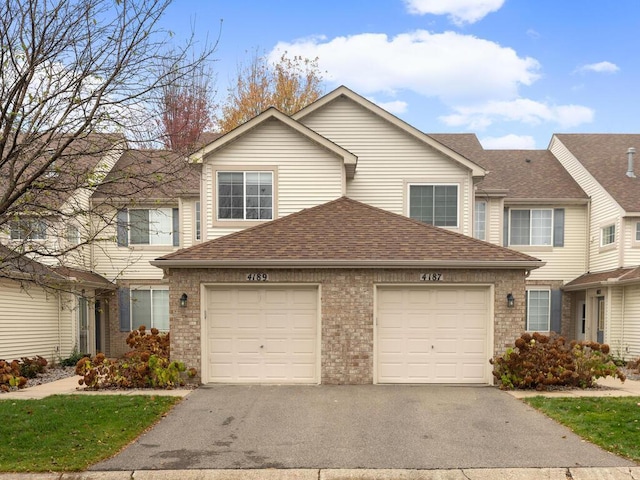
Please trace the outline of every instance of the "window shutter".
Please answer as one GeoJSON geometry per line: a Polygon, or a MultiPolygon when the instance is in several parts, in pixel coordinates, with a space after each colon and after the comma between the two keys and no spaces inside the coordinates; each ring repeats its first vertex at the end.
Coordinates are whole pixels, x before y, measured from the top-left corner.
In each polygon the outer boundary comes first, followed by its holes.
{"type": "Polygon", "coordinates": [[[177,208],[173,208],[172,218],[173,222],[173,246],[179,246],[180,244],[179,231],[179,209],[177,208]]]}
{"type": "Polygon", "coordinates": [[[551,290],[550,301],[550,330],[557,333],[561,333],[562,302],[562,290],[551,290]]]}
{"type": "Polygon", "coordinates": [[[120,288],[118,291],[119,315],[119,319],[120,331],[127,331],[127,332],[131,330],[130,309],[130,288],[120,288]]]}
{"type": "Polygon", "coordinates": [[[553,247],[564,247],[564,227],[565,213],[565,209],[559,208],[554,210],[554,216],[553,223],[554,221],[554,226],[553,247]]]}
{"type": "Polygon", "coordinates": [[[509,208],[504,208],[503,219],[503,246],[507,247],[509,244],[508,239],[509,241],[509,208]]]}
{"type": "Polygon", "coordinates": [[[117,246],[128,246],[128,225],[127,227],[128,219],[128,212],[125,208],[117,212],[117,246]]]}

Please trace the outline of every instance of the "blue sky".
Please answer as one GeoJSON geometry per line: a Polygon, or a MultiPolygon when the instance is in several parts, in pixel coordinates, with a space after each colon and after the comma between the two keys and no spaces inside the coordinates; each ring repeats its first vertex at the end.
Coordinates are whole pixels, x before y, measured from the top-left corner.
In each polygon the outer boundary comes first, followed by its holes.
{"type": "Polygon", "coordinates": [[[638,34],[640,23],[640,2],[636,0],[595,1],[591,0],[174,0],[162,25],[175,32],[178,39],[185,37],[193,26],[198,39],[216,39],[222,18],[222,30],[214,68],[217,73],[218,102],[222,100],[240,62],[247,62],[256,49],[277,58],[282,51],[310,58],[318,57],[321,69],[325,72],[325,92],[343,84],[427,133],[455,132],[476,134],[486,148],[545,148],[553,133],[640,133],[640,62],[638,34]]]}

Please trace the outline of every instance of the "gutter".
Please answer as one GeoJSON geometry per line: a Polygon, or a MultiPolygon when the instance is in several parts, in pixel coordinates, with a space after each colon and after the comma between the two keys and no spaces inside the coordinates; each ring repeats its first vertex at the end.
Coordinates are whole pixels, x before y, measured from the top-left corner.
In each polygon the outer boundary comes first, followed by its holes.
{"type": "Polygon", "coordinates": [[[280,268],[384,268],[432,268],[455,269],[511,269],[520,268],[530,270],[543,267],[546,263],[542,261],[457,261],[435,260],[362,260],[358,261],[350,260],[218,260],[156,260],[149,261],[151,265],[161,268],[253,268],[257,267],[280,268]]]}

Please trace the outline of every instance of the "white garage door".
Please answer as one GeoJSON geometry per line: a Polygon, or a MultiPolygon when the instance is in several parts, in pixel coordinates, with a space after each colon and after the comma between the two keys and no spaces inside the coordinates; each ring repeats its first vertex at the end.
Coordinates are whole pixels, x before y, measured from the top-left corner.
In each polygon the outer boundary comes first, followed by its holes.
{"type": "Polygon", "coordinates": [[[317,329],[318,317],[318,287],[209,287],[206,294],[205,347],[203,354],[205,375],[208,382],[240,383],[318,383],[317,329]]]}
{"type": "Polygon", "coordinates": [[[491,296],[489,287],[449,287],[417,286],[387,287],[377,287],[377,383],[490,383],[489,350],[489,329],[491,296]]]}

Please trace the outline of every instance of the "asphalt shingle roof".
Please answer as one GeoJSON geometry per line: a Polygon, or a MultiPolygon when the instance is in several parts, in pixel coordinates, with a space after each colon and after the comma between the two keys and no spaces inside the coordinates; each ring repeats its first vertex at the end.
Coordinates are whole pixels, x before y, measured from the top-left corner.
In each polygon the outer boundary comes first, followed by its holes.
{"type": "Polygon", "coordinates": [[[640,134],[556,134],[555,137],[560,140],[591,174],[621,206],[626,212],[640,212],[640,134]],[[626,176],[628,162],[627,151],[629,147],[634,147],[637,151],[635,158],[635,171],[637,178],[631,178],[626,176]]]}
{"type": "Polygon", "coordinates": [[[184,266],[193,266],[199,262],[203,265],[226,264],[263,261],[268,262],[324,264],[336,263],[345,265],[379,261],[383,264],[410,262],[442,264],[449,262],[453,265],[463,266],[467,261],[469,265],[478,263],[495,266],[503,262],[512,262],[527,268],[542,266],[542,262],[528,255],[413,220],[345,197],[292,214],[288,216],[167,255],[153,262],[156,266],[177,266],[181,262],[186,262],[184,266]]]}

